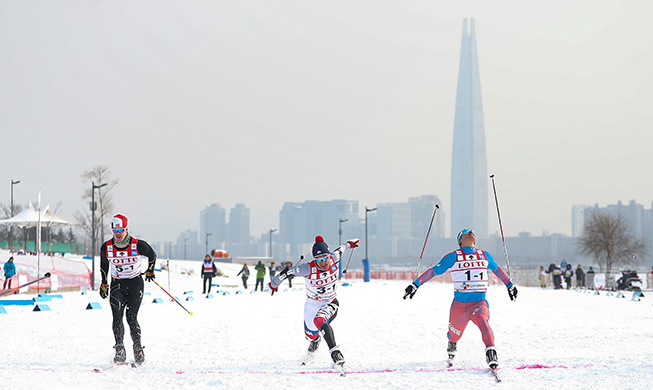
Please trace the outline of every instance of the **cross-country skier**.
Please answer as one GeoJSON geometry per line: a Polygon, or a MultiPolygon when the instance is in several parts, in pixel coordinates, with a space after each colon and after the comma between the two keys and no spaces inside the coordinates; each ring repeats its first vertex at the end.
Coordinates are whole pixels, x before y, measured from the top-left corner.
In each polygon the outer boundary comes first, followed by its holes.
{"type": "Polygon", "coordinates": [[[126,319],[129,326],[133,345],[135,364],[139,365],[144,362],[143,347],[141,343],[141,329],[137,319],[138,312],[141,304],[144,288],[144,282],[141,276],[143,259],[147,257],[147,269],[144,276],[148,282],[154,279],[154,270],[156,258],[155,252],[147,242],[130,236],[127,227],[128,219],[120,213],[113,217],[111,224],[113,237],[102,245],[100,251],[101,260],[100,264],[102,281],[99,293],[103,299],[110,295],[110,301],[113,319],[112,325],[115,342],[115,363],[123,363],[127,360],[124,345],[124,331],[123,316],[126,308],[126,319]],[[111,278],[111,286],[108,285],[109,270],[111,278]]]}
{"type": "Polygon", "coordinates": [[[475,248],[476,238],[472,229],[463,229],[456,238],[460,248],[444,256],[439,263],[427,270],[405,289],[404,300],[408,297],[412,299],[419,287],[437,275],[441,275],[450,269],[454,288],[454,298],[451,306],[448,329],[448,362],[451,366],[457,349],[457,344],[470,320],[479,327],[486,347],[486,360],[491,369],[495,370],[498,366],[497,355],[494,344],[494,335],[489,323],[490,314],[486,294],[489,279],[488,270],[492,271],[506,286],[511,300],[515,300],[517,296],[517,289],[504,271],[494,260],[489,252],[475,248]]]}
{"type": "Polygon", "coordinates": [[[336,290],[339,273],[341,255],[348,249],[356,248],[359,243],[359,239],[351,239],[330,253],[328,246],[322,236],[316,236],[312,251],[313,258],[310,262],[283,269],[268,285],[273,296],[282,281],[291,276],[305,276],[306,296],[306,302],[304,308],[304,326],[305,334],[309,342],[307,361],[311,360],[323,337],[328,345],[330,354],[334,364],[342,369],[345,361],[339,347],[336,343],[334,333],[330,324],[336,317],[339,306],[336,290]]]}

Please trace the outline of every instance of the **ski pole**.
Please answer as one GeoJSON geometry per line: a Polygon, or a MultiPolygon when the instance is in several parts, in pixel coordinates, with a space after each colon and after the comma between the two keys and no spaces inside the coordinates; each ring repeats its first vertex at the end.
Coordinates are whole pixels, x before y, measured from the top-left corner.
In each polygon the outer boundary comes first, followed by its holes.
{"type": "Polygon", "coordinates": [[[193,312],[189,312],[182,304],[169,293],[160,285],[153,279],[151,280],[159,287],[171,298],[185,310],[188,314],[193,315],[193,312]]]}
{"type": "Polygon", "coordinates": [[[427,242],[432,226],[434,219],[438,209],[440,207],[436,204],[434,208],[434,209],[431,220],[429,225],[424,243],[419,259],[415,273],[415,278],[418,276],[419,268],[420,267],[423,255],[427,242]]]}
{"type": "Polygon", "coordinates": [[[504,254],[506,262],[508,273],[509,279],[511,276],[511,274],[509,262],[507,248],[503,230],[501,218],[499,208],[498,200],[496,191],[494,178],[494,174],[493,174],[489,176],[492,180],[493,189],[498,218],[499,223],[500,227],[502,242],[503,244],[504,254]]]}
{"type": "Polygon", "coordinates": [[[30,285],[41,281],[45,279],[50,278],[51,275],[48,271],[43,277],[39,278],[36,279],[23,285],[10,289],[7,290],[3,292],[0,292],[0,297],[6,295],[11,294],[20,289],[30,285]]]}
{"type": "Polygon", "coordinates": [[[352,248],[347,264],[345,270],[344,269],[343,274],[347,273],[348,268],[355,249],[355,248],[356,247],[352,248]]]}

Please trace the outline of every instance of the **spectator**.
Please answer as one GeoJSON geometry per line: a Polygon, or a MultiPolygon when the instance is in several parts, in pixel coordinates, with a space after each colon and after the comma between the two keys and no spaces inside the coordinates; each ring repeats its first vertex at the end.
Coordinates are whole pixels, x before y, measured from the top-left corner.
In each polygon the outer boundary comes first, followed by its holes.
{"type": "Polygon", "coordinates": [[[567,264],[566,267],[563,272],[564,277],[566,286],[566,289],[570,289],[572,280],[572,277],[574,273],[571,264],[567,264]]]}
{"type": "Polygon", "coordinates": [[[268,267],[269,271],[269,275],[271,281],[272,280],[276,274],[276,267],[275,262],[272,262],[270,266],[268,267]]]}
{"type": "Polygon", "coordinates": [[[16,276],[16,270],[13,257],[10,257],[7,262],[4,266],[3,268],[5,279],[4,283],[3,284],[3,290],[9,288],[10,290],[15,274],[16,276]]]}
{"type": "Polygon", "coordinates": [[[592,266],[590,266],[589,269],[586,274],[587,281],[587,285],[588,289],[593,290],[595,289],[595,283],[594,279],[595,275],[595,271],[594,271],[592,266]]]}
{"type": "Polygon", "coordinates": [[[242,277],[242,282],[245,290],[246,288],[247,290],[247,281],[249,277],[250,273],[249,269],[247,265],[248,264],[244,264],[242,269],[241,269],[237,275],[238,276],[242,274],[241,279],[242,277]]]}
{"type": "Polygon", "coordinates": [[[583,270],[581,265],[579,264],[575,272],[576,274],[576,287],[585,287],[585,273],[583,270]]]}
{"type": "Polygon", "coordinates": [[[264,279],[266,272],[266,268],[264,264],[263,265],[261,261],[259,261],[255,267],[255,269],[257,272],[257,277],[256,281],[255,290],[253,291],[256,291],[260,282],[261,290],[262,291],[263,291],[264,283],[264,279]]]}
{"type": "Polygon", "coordinates": [[[552,280],[554,285],[554,289],[560,289],[562,288],[561,284],[561,280],[562,272],[560,268],[560,267],[553,263],[551,263],[549,267],[548,274],[549,272],[552,276],[552,280]]]}
{"type": "Polygon", "coordinates": [[[539,274],[538,275],[539,283],[541,288],[546,288],[547,282],[547,273],[543,266],[540,266],[539,274]]]}

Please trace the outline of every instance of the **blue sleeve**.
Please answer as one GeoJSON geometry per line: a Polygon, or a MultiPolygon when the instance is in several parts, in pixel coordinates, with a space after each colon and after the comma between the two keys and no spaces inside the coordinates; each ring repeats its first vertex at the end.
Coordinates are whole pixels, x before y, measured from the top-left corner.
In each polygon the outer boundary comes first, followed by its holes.
{"type": "Polygon", "coordinates": [[[508,276],[499,264],[495,261],[490,253],[486,251],[484,251],[486,257],[488,261],[488,269],[491,270],[509,289],[512,285],[512,283],[508,276]]]}
{"type": "Polygon", "coordinates": [[[443,274],[455,264],[456,260],[456,252],[451,252],[443,257],[438,264],[428,269],[413,282],[418,286],[418,287],[427,282],[437,275],[443,274]]]}

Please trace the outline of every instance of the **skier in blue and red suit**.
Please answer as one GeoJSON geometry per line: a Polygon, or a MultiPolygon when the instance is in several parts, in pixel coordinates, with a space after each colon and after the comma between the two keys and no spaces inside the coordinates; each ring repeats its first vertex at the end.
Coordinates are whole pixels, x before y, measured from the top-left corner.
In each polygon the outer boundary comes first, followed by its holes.
{"type": "Polygon", "coordinates": [[[450,269],[455,292],[450,311],[448,330],[448,363],[451,367],[456,351],[456,343],[461,337],[467,325],[470,320],[479,327],[486,349],[486,360],[491,369],[495,369],[499,366],[494,343],[494,335],[488,321],[490,314],[486,294],[489,281],[488,269],[492,271],[506,286],[511,300],[515,300],[517,296],[517,289],[504,271],[494,260],[489,252],[475,248],[476,237],[472,229],[464,229],[457,235],[457,241],[460,248],[444,256],[439,263],[427,270],[405,289],[404,300],[408,297],[412,299],[418,288],[435,276],[443,274],[450,269]]]}

